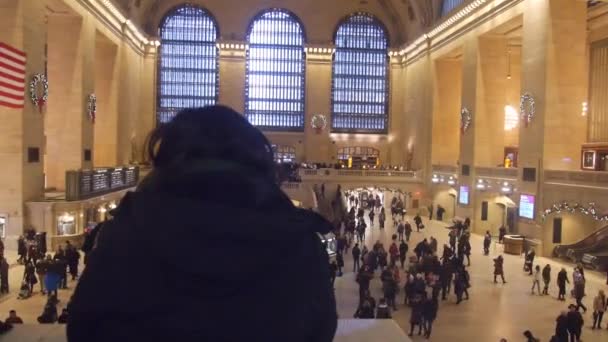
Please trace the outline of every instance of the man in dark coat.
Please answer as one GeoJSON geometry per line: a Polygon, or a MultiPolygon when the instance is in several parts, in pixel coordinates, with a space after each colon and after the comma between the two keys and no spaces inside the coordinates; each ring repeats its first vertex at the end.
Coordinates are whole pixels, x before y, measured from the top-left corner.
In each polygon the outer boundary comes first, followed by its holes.
{"type": "Polygon", "coordinates": [[[423,323],[425,334],[426,339],[429,339],[432,332],[432,327],[433,323],[437,316],[438,306],[438,302],[436,298],[427,298],[423,303],[422,307],[423,323]]]}
{"type": "Polygon", "coordinates": [[[9,285],[8,274],[9,266],[6,258],[4,257],[0,257],[0,294],[7,294],[9,291],[9,285]]]}
{"type": "Polygon", "coordinates": [[[569,312],[567,314],[567,329],[570,335],[571,342],[576,342],[580,341],[581,331],[582,333],[582,327],[584,323],[582,316],[578,310],[576,305],[571,304],[568,308],[569,308],[569,312]]]}
{"type": "Polygon", "coordinates": [[[569,283],[567,272],[563,267],[558,274],[557,278],[557,282],[559,290],[558,299],[559,300],[565,301],[566,287],[566,283],[569,283]]]}
{"type": "Polygon", "coordinates": [[[356,243],[351,252],[352,253],[353,261],[353,271],[354,273],[358,272],[358,271],[360,267],[360,261],[359,259],[361,255],[361,251],[358,243],[356,243]]]}
{"type": "Polygon", "coordinates": [[[71,245],[70,241],[66,241],[65,257],[70,275],[72,276],[72,280],[76,279],[78,275],[78,268],[80,257],[78,250],[72,245],[71,245]]]}
{"type": "Polygon", "coordinates": [[[69,342],[144,341],[279,341],[302,342],[308,341],[329,342],[333,340],[337,325],[336,303],[329,276],[328,255],[319,236],[331,232],[332,226],[323,217],[308,210],[296,208],[277,183],[271,145],[261,132],[249,124],[245,117],[226,107],[214,106],[182,111],[171,121],[152,133],[149,147],[154,169],[140,184],[137,191],[128,193],[122,200],[112,220],[105,222],[68,306],[69,316],[67,334],[69,342]],[[235,193],[247,200],[235,201],[235,193]]]}
{"type": "Polygon", "coordinates": [[[568,342],[568,318],[567,314],[564,310],[557,318],[556,320],[555,335],[556,342],[568,342]]]}

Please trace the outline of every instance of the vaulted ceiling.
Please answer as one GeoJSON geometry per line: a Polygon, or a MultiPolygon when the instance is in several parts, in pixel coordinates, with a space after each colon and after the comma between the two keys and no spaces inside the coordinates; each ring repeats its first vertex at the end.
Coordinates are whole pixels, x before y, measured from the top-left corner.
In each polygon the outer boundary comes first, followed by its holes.
{"type": "Polygon", "coordinates": [[[324,43],[332,37],[334,28],[339,19],[355,11],[369,12],[377,16],[387,26],[391,39],[392,46],[396,46],[414,39],[435,23],[439,16],[442,0],[188,0],[113,0],[128,16],[131,20],[143,27],[146,32],[153,36],[157,35],[157,28],[165,13],[172,8],[184,3],[194,3],[208,9],[218,20],[223,39],[243,39],[248,23],[247,17],[269,7],[282,7],[293,11],[302,19],[308,31],[313,31],[309,36],[311,43],[324,43]],[[231,21],[247,21],[235,23],[231,21]],[[325,31],[318,27],[324,27],[325,31]]]}

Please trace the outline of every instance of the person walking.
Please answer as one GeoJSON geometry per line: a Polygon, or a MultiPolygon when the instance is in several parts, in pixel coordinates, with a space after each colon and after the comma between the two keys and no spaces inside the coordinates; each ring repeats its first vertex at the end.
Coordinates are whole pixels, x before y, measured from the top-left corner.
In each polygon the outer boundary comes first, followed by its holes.
{"type": "Polygon", "coordinates": [[[568,308],[569,308],[569,312],[567,314],[567,329],[570,336],[570,342],[579,342],[581,335],[582,331],[582,327],[584,323],[582,316],[578,310],[576,305],[571,304],[568,308]]]}
{"type": "Polygon", "coordinates": [[[17,261],[18,263],[23,264],[25,263],[27,256],[27,247],[26,243],[25,238],[22,234],[18,239],[18,253],[19,257],[17,261]]]}
{"type": "Polygon", "coordinates": [[[484,238],[483,245],[484,255],[489,255],[489,250],[491,243],[491,236],[489,231],[486,231],[484,238]]]}
{"type": "Polygon", "coordinates": [[[500,276],[504,285],[506,282],[504,276],[504,269],[503,264],[504,266],[504,260],[502,256],[503,255],[500,255],[492,261],[494,261],[494,283],[497,283],[497,276],[500,276]]]}
{"type": "Polygon", "coordinates": [[[565,301],[566,287],[566,283],[569,283],[568,277],[565,268],[562,268],[557,277],[557,284],[559,289],[558,300],[565,301]]]}
{"type": "Polygon", "coordinates": [[[533,282],[531,292],[532,294],[536,293],[534,291],[535,287],[537,287],[539,296],[541,293],[540,285],[541,275],[541,271],[540,266],[537,265],[535,269],[533,280],[533,282]]]}
{"type": "Polygon", "coordinates": [[[338,270],[337,276],[341,278],[343,274],[342,269],[344,266],[344,260],[342,254],[336,254],[336,259],[338,270]]]}
{"type": "Polygon", "coordinates": [[[23,282],[27,284],[29,288],[30,293],[33,293],[34,287],[34,285],[38,283],[38,280],[36,276],[35,267],[31,261],[27,262],[26,262],[23,279],[23,282]]]}
{"type": "Polygon", "coordinates": [[[329,265],[329,268],[330,282],[332,286],[332,288],[336,288],[334,286],[338,270],[337,262],[336,261],[332,261],[329,265]]]}
{"type": "Polygon", "coordinates": [[[392,242],[390,247],[389,248],[390,263],[388,264],[392,267],[396,265],[398,258],[399,260],[400,252],[399,247],[398,247],[396,242],[398,237],[394,234],[392,238],[392,242]]]}
{"type": "Polygon", "coordinates": [[[544,286],[542,294],[544,295],[548,295],[548,291],[551,278],[551,268],[549,264],[548,264],[543,268],[542,272],[542,276],[544,284],[544,286]]]}
{"type": "Polygon", "coordinates": [[[371,208],[369,213],[368,215],[370,222],[370,228],[373,227],[374,223],[374,219],[375,215],[374,210],[375,209],[371,208]]]}
{"type": "Polygon", "coordinates": [[[529,276],[533,274],[533,264],[535,256],[535,252],[534,249],[531,249],[526,253],[525,258],[524,271],[525,271],[529,272],[529,276]]]}
{"type": "Polygon", "coordinates": [[[405,262],[407,255],[407,254],[409,247],[407,243],[405,241],[401,240],[399,247],[399,256],[401,267],[403,270],[404,268],[405,262]]]}
{"type": "Polygon", "coordinates": [[[601,322],[605,311],[608,304],[603,290],[600,290],[598,294],[594,299],[593,306],[593,311],[594,309],[593,316],[594,321],[593,324],[592,329],[601,329],[601,322]]]}
{"type": "Polygon", "coordinates": [[[423,303],[422,313],[423,317],[424,333],[426,339],[430,338],[432,331],[432,327],[435,320],[437,316],[438,308],[438,303],[437,298],[433,297],[431,298],[427,298],[423,303]]]}
{"type": "Polygon", "coordinates": [[[574,291],[573,293],[576,300],[576,310],[579,310],[581,307],[584,311],[586,314],[587,308],[582,302],[582,300],[585,295],[585,279],[581,269],[577,266],[574,271],[573,275],[574,291]]]}
{"type": "Polygon", "coordinates": [[[403,223],[401,222],[399,222],[397,226],[398,239],[401,241],[404,239],[404,233],[405,227],[403,223]]]}
{"type": "Polygon", "coordinates": [[[358,271],[360,267],[360,261],[361,251],[358,243],[356,243],[351,252],[352,253],[353,261],[353,271],[354,273],[358,272],[358,271]]]}
{"type": "Polygon", "coordinates": [[[72,280],[76,280],[78,276],[78,267],[80,258],[80,254],[76,248],[72,245],[71,245],[70,241],[66,241],[65,257],[67,264],[72,280]]]}

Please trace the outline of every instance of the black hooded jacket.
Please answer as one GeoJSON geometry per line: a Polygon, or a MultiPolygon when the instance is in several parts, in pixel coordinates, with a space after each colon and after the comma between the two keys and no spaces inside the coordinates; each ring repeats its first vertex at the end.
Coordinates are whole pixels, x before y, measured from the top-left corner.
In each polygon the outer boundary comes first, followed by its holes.
{"type": "Polygon", "coordinates": [[[327,254],[317,233],[325,234],[331,230],[330,224],[317,214],[294,207],[277,185],[254,176],[228,170],[199,173],[195,179],[183,174],[164,181],[146,180],[142,189],[127,195],[115,212],[114,219],[104,224],[69,307],[70,319],[67,330],[69,342],[114,341],[333,341],[337,323],[335,298],[330,283],[327,254]]]}

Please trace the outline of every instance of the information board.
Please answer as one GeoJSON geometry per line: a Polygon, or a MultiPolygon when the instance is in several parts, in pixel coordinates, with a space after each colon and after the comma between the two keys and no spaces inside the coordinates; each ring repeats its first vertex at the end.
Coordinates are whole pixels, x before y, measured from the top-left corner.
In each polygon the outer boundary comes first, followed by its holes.
{"type": "Polygon", "coordinates": [[[535,196],[533,195],[521,194],[520,196],[519,207],[519,215],[520,217],[532,220],[534,219],[535,207],[535,196]]]}
{"type": "Polygon", "coordinates": [[[466,205],[470,204],[469,203],[469,187],[467,186],[461,185],[459,191],[459,204],[466,205]]]}

